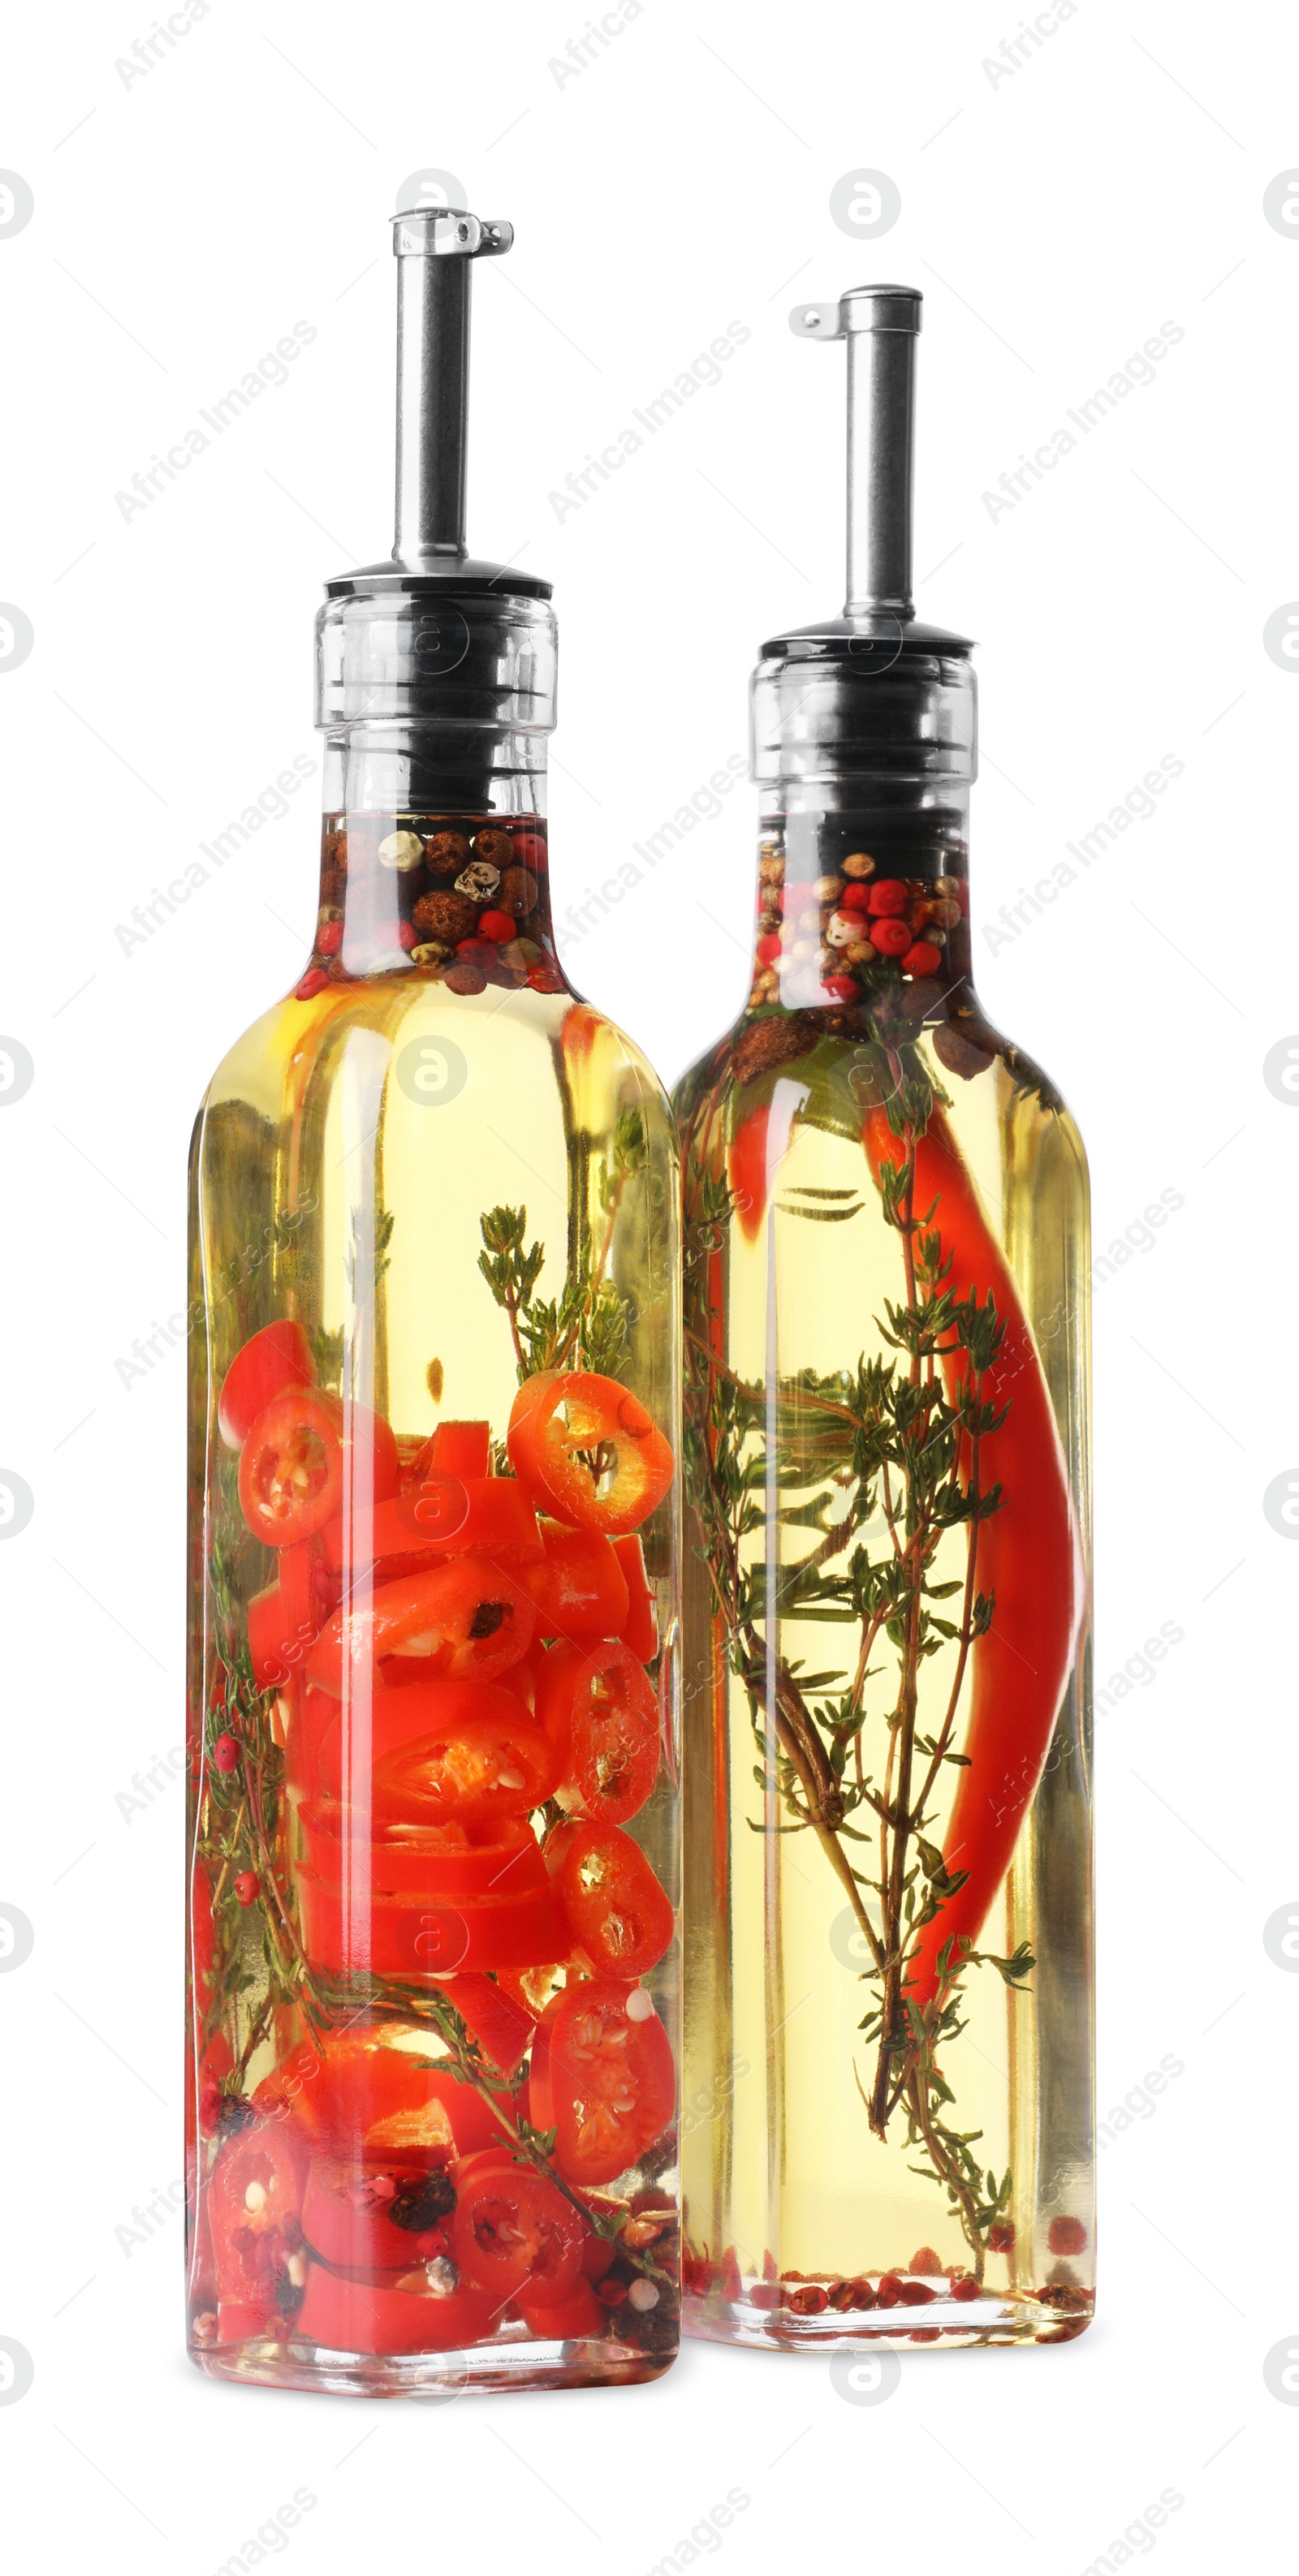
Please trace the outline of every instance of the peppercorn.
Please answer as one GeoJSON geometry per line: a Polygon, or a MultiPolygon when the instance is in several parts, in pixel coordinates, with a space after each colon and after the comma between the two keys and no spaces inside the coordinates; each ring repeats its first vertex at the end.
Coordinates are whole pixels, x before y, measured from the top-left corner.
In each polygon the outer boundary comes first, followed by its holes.
{"type": "Polygon", "coordinates": [[[873,922],[870,934],[871,945],[883,956],[899,957],[912,946],[909,925],[895,916],[884,916],[873,922]]]}
{"type": "Polygon", "coordinates": [[[469,844],[464,835],[453,831],[443,831],[432,834],[425,846],[424,857],[429,871],[435,875],[449,877],[456,875],[468,862],[470,854],[469,844]]]}
{"type": "Polygon", "coordinates": [[[226,1731],[218,1737],[213,1746],[212,1757],[216,1769],[223,1774],[230,1774],[236,1769],[240,1758],[240,1748],[236,1739],[226,1731]]]}
{"type": "Polygon", "coordinates": [[[313,998],[326,987],[329,978],[320,968],[310,968],[302,977],[295,989],[295,997],[304,1001],[313,998]]]}
{"type": "Polygon", "coordinates": [[[477,994],[485,989],[487,979],[481,968],[471,961],[457,957],[453,963],[441,971],[442,979],[448,989],[463,995],[477,994]]]}
{"type": "Polygon", "coordinates": [[[822,2313],[827,2305],[827,2293],[821,2285],[814,2283],[802,2283],[790,2290],[786,2303],[792,2314],[807,2316],[822,2313]]]}
{"type": "Polygon", "coordinates": [[[742,1085],[775,1066],[807,1052],[814,1039],[797,1019],[773,1016],[750,1024],[732,1050],[732,1068],[735,1081],[742,1085]]]}
{"type": "Polygon", "coordinates": [[[847,855],[841,863],[843,875],[860,880],[874,875],[876,863],[872,857],[863,852],[855,852],[847,855]]]}
{"type": "Polygon", "coordinates": [[[844,888],[844,882],[842,876],[835,874],[824,874],[816,880],[814,890],[819,903],[830,904],[836,903],[844,888]]]}
{"type": "Polygon", "coordinates": [[[379,841],[377,854],[380,864],[399,873],[410,873],[420,866],[423,856],[423,845],[418,835],[406,830],[399,830],[379,841]]]}
{"type": "Polygon", "coordinates": [[[456,2193],[446,2172],[436,2167],[427,2174],[404,2178],[386,2213],[393,2223],[404,2230],[417,2233],[430,2228],[456,2206],[456,2193]]]}
{"type": "Polygon", "coordinates": [[[544,836],[531,831],[515,832],[510,835],[510,854],[515,864],[536,871],[545,870],[548,864],[548,848],[544,836]]]}
{"type": "Polygon", "coordinates": [[[240,1907],[246,1907],[252,1904],[258,1895],[259,1881],[256,1872],[247,1871],[237,1875],[233,1883],[235,1893],[240,1907]]]}
{"type": "Polygon", "coordinates": [[[498,905],[518,920],[535,909],[538,901],[538,891],[535,880],[526,868],[516,865],[508,868],[502,874],[495,898],[498,905]]]}
{"type": "Polygon", "coordinates": [[[781,952],[781,940],[778,933],[770,932],[760,937],[757,943],[756,954],[759,963],[765,966],[773,964],[779,959],[781,952]]]}
{"type": "Polygon", "coordinates": [[[529,968],[527,981],[531,989],[547,994],[559,994],[567,989],[562,976],[558,971],[544,965],[529,968]]]}
{"type": "Polygon", "coordinates": [[[935,2249],[925,2244],[913,2254],[908,2269],[913,2276],[938,2276],[943,2270],[941,2259],[935,2249]]]}
{"type": "Polygon", "coordinates": [[[516,856],[516,845],[505,832],[497,828],[489,827],[476,833],[472,844],[475,859],[491,867],[494,872],[493,881],[501,869],[511,864],[516,856]]]}
{"type": "Polygon", "coordinates": [[[1048,2249],[1054,2254],[1061,2256],[1074,2256],[1084,2252],[1088,2242],[1088,2231],[1080,2220],[1072,2216],[1059,2216],[1051,2220],[1048,2232],[1048,2249]]]}
{"type": "Polygon", "coordinates": [[[980,2298],[980,2286],[973,2276],[965,2274],[952,2281],[950,2289],[950,2296],[956,2303],[969,2303],[980,2298]]]}
{"type": "Polygon", "coordinates": [[[1005,2221],[994,2221],[989,2228],[987,2240],[989,2251],[997,2254],[1010,2252],[1014,2247],[1016,2240],[1016,2230],[1013,2222],[1005,2221]]]}
{"type": "Polygon", "coordinates": [[[422,933],[453,946],[472,932],[477,916],[475,906],[461,894],[448,891],[436,891],[420,897],[413,908],[413,924],[422,933]]]}
{"type": "Polygon", "coordinates": [[[917,942],[903,951],[901,961],[903,972],[914,976],[931,976],[936,973],[942,962],[941,950],[926,940],[917,942]]]}
{"type": "Polygon", "coordinates": [[[440,964],[449,958],[453,952],[445,943],[434,941],[422,943],[411,949],[410,958],[412,964],[422,968],[440,964]]]}
{"type": "Polygon", "coordinates": [[[991,1044],[985,1049],[973,1041],[963,1022],[948,1020],[940,1024],[933,1032],[934,1051],[946,1069],[968,1080],[987,1070],[993,1059],[991,1044]]]}
{"type": "Polygon", "coordinates": [[[513,940],[515,929],[515,921],[511,912],[495,909],[488,909],[483,912],[477,925],[479,938],[497,945],[513,940]]]}
{"type": "Polygon", "coordinates": [[[869,889],[868,910],[872,916],[880,917],[900,915],[906,911],[909,899],[909,890],[904,881],[893,879],[886,879],[880,881],[869,889]]]}
{"type": "Polygon", "coordinates": [[[835,972],[825,978],[825,991],[838,1001],[845,1002],[859,998],[859,987],[852,977],[835,972]]]}

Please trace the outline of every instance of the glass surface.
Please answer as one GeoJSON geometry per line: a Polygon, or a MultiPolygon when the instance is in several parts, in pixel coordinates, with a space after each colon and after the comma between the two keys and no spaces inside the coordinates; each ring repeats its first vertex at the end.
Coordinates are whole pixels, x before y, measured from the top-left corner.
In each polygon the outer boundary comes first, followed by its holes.
{"type": "Polygon", "coordinates": [[[668,2366],[677,2343],[676,2111],[678,1168],[666,1097],[636,1048],[570,992],[554,953],[536,744],[473,797],[430,794],[441,753],[431,731],[356,725],[329,742],[319,918],[308,971],[230,1051],[200,1110],[192,1156],[192,1293],[206,1321],[192,1336],[189,1741],[188,2283],[191,2354],[204,2370],[239,2380],[375,2394],[644,2380],[668,2366]]]}
{"type": "Polygon", "coordinates": [[[683,2278],[686,2331],[741,2344],[823,2349],[838,2343],[1060,2341],[1091,2316],[1093,2261],[1087,1544],[1088,1215],[1085,1158],[1069,1113],[1043,1074],[987,1024],[971,984],[964,791],[820,783],[772,799],[760,842],[756,950],[751,998],[737,1026],[683,1079],[676,1098],[683,1149],[687,1520],[683,1611],[686,1809],[683,2278]]]}

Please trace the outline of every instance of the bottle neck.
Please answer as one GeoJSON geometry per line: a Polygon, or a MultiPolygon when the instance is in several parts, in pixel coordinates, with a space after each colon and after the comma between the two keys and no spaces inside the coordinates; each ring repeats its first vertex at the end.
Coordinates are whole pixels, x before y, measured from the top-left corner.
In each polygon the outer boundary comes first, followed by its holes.
{"type": "Polygon", "coordinates": [[[549,888],[544,749],[538,740],[486,732],[467,759],[464,733],[455,735],[455,767],[447,766],[447,736],[436,726],[397,729],[356,724],[329,736],[326,756],[319,904],[312,958],[297,992],[305,999],[331,982],[397,975],[423,977],[468,995],[492,986],[556,992],[566,989],[555,952],[549,888]]]}
{"type": "Polygon", "coordinates": [[[795,798],[772,799],[764,808],[759,847],[754,963],[748,1009],[848,1015],[848,1022],[882,1006],[910,1021],[944,1018],[972,1002],[967,846],[969,790],[947,779],[939,792],[909,787],[888,792],[879,781],[801,787],[795,798]]]}

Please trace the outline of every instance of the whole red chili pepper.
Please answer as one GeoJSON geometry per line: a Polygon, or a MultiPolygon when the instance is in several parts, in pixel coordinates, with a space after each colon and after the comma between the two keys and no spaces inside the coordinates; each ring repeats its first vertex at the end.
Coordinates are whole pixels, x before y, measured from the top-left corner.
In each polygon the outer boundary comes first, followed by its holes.
{"type": "MultiPolygon", "coordinates": [[[[978,1940],[1046,1761],[1083,1607],[1081,1555],[1061,1443],[1042,1366],[1013,1275],[980,1205],[977,1188],[937,1107],[915,1142],[914,1211],[923,1219],[934,1205],[932,1225],[952,1266],[943,1285],[958,1299],[992,1294],[1004,1331],[999,1351],[982,1378],[982,1402],[1005,1410],[983,1483],[1003,1486],[1003,1507],[979,1525],[977,1590],[994,1596],[992,1626],[973,1646],[969,1713],[961,1749],[970,1767],[961,1769],[943,1841],[947,1870],[967,1872],[965,1883],[921,1932],[909,1980],[910,2000],[923,2007],[938,1992],[937,1957],[953,1935],[978,1940]]],[[[885,1160],[900,1166],[907,1150],[880,1107],[867,1113],[862,1139],[877,1179],[885,1160]]],[[[942,1358],[950,1401],[968,1374],[968,1355],[958,1351],[942,1358]]]]}

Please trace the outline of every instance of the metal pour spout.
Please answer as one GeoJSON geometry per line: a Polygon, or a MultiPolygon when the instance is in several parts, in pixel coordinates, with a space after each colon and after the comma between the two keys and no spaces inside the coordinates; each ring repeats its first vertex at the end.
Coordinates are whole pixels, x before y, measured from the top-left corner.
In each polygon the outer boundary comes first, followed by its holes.
{"type": "Polygon", "coordinates": [[[796,306],[789,316],[793,332],[808,339],[847,339],[847,594],[844,614],[850,619],[885,611],[904,621],[912,619],[912,513],[916,339],[921,327],[921,292],[897,285],[873,284],[847,291],[836,303],[796,306]]]}
{"type": "Polygon", "coordinates": [[[401,214],[393,218],[393,247],[398,263],[395,566],[416,571],[430,559],[464,559],[471,261],[510,250],[514,230],[508,222],[481,220],[466,212],[438,208],[401,214]]]}

